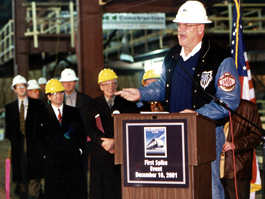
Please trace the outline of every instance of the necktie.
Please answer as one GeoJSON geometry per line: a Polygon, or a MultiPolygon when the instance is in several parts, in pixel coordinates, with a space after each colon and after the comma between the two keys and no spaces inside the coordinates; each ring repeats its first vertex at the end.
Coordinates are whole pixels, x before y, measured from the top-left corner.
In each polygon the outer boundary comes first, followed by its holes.
{"type": "Polygon", "coordinates": [[[112,108],[113,104],[113,99],[109,99],[107,103],[110,109],[112,108]]]}
{"type": "Polygon", "coordinates": [[[22,99],[20,106],[20,112],[19,116],[20,122],[20,129],[23,135],[25,135],[25,122],[24,113],[25,109],[24,111],[24,104],[22,99]]]}
{"type": "Polygon", "coordinates": [[[58,120],[61,124],[62,120],[62,117],[60,109],[58,107],[58,120]]]}
{"type": "Polygon", "coordinates": [[[72,97],[69,95],[67,96],[66,97],[66,104],[72,106],[74,106],[73,103],[72,97]]]}

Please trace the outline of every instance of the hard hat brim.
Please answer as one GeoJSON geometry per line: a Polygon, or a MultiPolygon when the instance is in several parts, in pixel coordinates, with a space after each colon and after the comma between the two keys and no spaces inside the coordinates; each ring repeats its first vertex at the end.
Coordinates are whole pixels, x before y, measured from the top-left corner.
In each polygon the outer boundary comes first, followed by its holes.
{"type": "Polygon", "coordinates": [[[40,89],[40,87],[27,87],[27,91],[28,90],[40,89]]]}
{"type": "Polygon", "coordinates": [[[173,22],[178,23],[182,23],[197,24],[209,24],[213,22],[210,20],[198,20],[200,21],[192,20],[187,19],[189,20],[177,19],[176,17],[173,21],[173,22]]]}
{"type": "Polygon", "coordinates": [[[60,92],[64,92],[66,90],[63,88],[59,89],[51,89],[47,91],[45,91],[45,94],[51,94],[60,92]]]}
{"type": "Polygon", "coordinates": [[[62,78],[58,81],[63,82],[67,82],[78,81],[80,79],[78,78],[68,79],[62,78]]]}

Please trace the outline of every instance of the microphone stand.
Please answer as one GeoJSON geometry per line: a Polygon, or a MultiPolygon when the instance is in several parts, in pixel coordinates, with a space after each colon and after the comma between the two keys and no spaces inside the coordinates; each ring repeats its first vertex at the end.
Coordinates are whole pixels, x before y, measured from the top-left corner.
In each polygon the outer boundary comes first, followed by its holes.
{"type": "Polygon", "coordinates": [[[247,122],[252,126],[256,128],[262,135],[262,140],[265,144],[265,130],[258,126],[254,123],[246,118],[235,111],[233,110],[229,107],[221,100],[217,98],[209,93],[203,90],[203,91],[207,96],[211,97],[214,101],[216,103],[220,105],[226,109],[233,114],[234,114],[240,118],[241,119],[247,122]]]}

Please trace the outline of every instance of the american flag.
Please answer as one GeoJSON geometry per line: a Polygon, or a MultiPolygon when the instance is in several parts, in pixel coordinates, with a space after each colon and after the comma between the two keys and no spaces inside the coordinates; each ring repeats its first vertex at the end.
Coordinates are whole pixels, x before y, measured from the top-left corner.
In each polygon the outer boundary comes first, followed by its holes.
{"type": "Polygon", "coordinates": [[[241,20],[240,9],[240,5],[238,0],[234,0],[235,4],[233,12],[232,36],[232,50],[231,50],[233,58],[235,59],[235,63],[238,71],[241,85],[241,98],[247,100],[254,102],[256,102],[255,95],[251,74],[250,68],[247,57],[247,53],[245,51],[243,40],[243,30],[241,20]]]}
{"type": "MultiPolygon", "coordinates": [[[[250,68],[247,57],[247,54],[244,47],[243,38],[243,29],[241,21],[240,2],[240,0],[234,0],[235,5],[234,8],[233,13],[232,36],[232,43],[231,48],[232,46],[231,52],[235,62],[239,75],[241,87],[241,98],[247,100],[251,101],[255,103],[256,101],[254,89],[251,74],[250,68]]],[[[254,151],[252,166],[252,171],[251,188],[250,199],[254,199],[255,197],[255,191],[257,191],[261,189],[261,183],[260,174],[255,152],[254,151]]]]}

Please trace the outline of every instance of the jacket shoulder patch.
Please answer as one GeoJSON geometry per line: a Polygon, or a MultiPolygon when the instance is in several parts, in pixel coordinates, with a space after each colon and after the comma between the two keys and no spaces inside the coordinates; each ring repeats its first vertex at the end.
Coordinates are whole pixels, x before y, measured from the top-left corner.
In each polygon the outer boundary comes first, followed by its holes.
{"type": "Polygon", "coordinates": [[[235,77],[230,73],[229,72],[225,72],[218,80],[218,87],[222,89],[224,91],[229,92],[234,90],[236,83],[235,77]]]}

